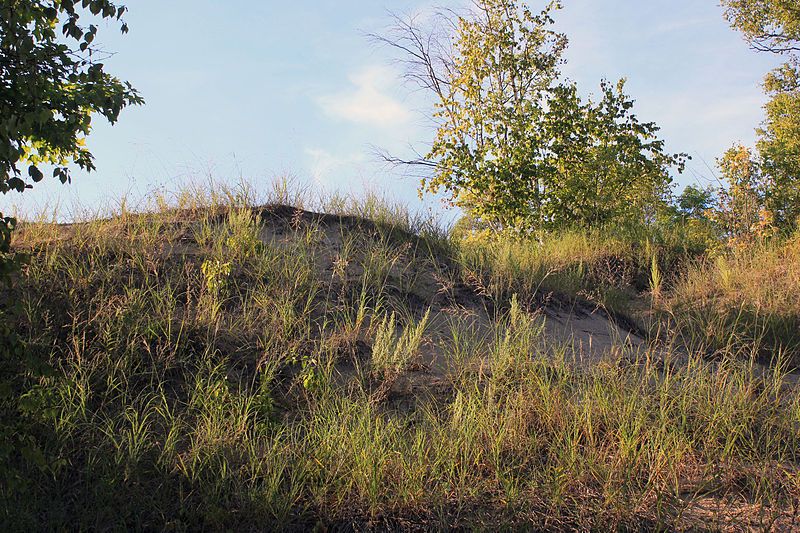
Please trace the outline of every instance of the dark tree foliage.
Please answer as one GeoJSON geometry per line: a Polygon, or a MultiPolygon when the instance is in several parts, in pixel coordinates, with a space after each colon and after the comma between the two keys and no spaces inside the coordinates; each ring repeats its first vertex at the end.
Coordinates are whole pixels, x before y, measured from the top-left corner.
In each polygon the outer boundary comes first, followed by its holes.
{"type": "Polygon", "coordinates": [[[702,188],[692,185],[688,185],[683,191],[676,200],[679,214],[684,217],[702,219],[707,218],[706,212],[715,207],[716,201],[714,197],[714,192],[712,188],[702,188]]]}
{"type": "MultiPolygon", "coordinates": [[[[74,165],[86,171],[94,170],[92,155],[84,144],[91,127],[92,115],[99,114],[112,123],[116,122],[121,110],[128,105],[143,103],[142,99],[131,85],[118,79],[107,72],[102,61],[105,55],[93,45],[98,31],[97,24],[106,19],[119,23],[122,33],[128,32],[122,17],[127,9],[109,0],[0,0],[0,192],[23,191],[44,178],[45,171],[64,182],[70,181],[69,165],[74,165]]],[[[0,253],[6,254],[14,220],[0,214],[0,253]]]]}

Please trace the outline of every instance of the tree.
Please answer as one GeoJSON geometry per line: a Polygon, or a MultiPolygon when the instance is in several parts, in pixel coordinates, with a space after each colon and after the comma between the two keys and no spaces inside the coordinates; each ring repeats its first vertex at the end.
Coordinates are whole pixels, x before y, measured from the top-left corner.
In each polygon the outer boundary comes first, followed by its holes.
{"type": "Polygon", "coordinates": [[[758,129],[759,139],[757,145],[765,174],[769,177],[769,185],[765,192],[765,206],[771,212],[777,226],[791,230],[797,228],[800,217],[800,63],[795,60],[769,73],[764,85],[770,99],[765,105],[765,119],[762,127],[758,129]]]}
{"type": "Polygon", "coordinates": [[[761,166],[751,150],[741,145],[733,145],[717,162],[723,177],[727,181],[726,186],[719,191],[719,207],[716,218],[728,238],[734,241],[748,241],[763,232],[764,227],[773,222],[765,210],[765,192],[768,187],[767,182],[761,171],[761,166]]]}
{"type": "Polygon", "coordinates": [[[435,96],[433,117],[437,125],[436,135],[428,154],[411,163],[427,166],[432,172],[422,178],[421,191],[444,190],[453,204],[469,210],[472,217],[496,229],[529,226],[541,217],[542,195],[548,172],[543,160],[544,142],[540,129],[546,109],[547,96],[559,75],[558,66],[567,43],[566,37],[551,30],[551,12],[559,6],[553,1],[540,13],[536,14],[526,7],[519,9],[515,2],[503,0],[476,0],[473,12],[458,15],[451,11],[437,14],[431,27],[423,29],[413,20],[397,19],[391,36],[377,38],[403,51],[410,79],[435,96]]]}
{"type": "Polygon", "coordinates": [[[725,9],[725,16],[731,26],[742,32],[752,47],[757,50],[778,53],[796,52],[800,51],[800,5],[794,0],[722,0],[721,4],[725,9]]]}
{"type": "Polygon", "coordinates": [[[423,28],[415,19],[396,18],[390,34],[375,38],[401,51],[409,80],[435,96],[433,118],[438,129],[430,150],[412,161],[386,156],[390,162],[423,166],[427,172],[421,178],[421,192],[443,191],[452,203],[467,210],[473,219],[496,230],[528,231],[575,223],[600,224],[639,209],[661,194],[670,181],[666,168],[681,158],[663,154],[663,142],[655,139],[656,125],[640,123],[631,112],[633,101],[622,93],[622,84],[602,83],[600,101],[583,103],[574,84],[560,81],[560,69],[568,38],[552,29],[554,12],[561,7],[557,1],[550,2],[538,14],[512,0],[473,0],[473,9],[466,13],[439,12],[431,26],[423,28]]]}
{"type": "Polygon", "coordinates": [[[704,253],[719,246],[724,230],[720,222],[719,197],[718,191],[711,186],[703,187],[689,184],[674,200],[669,207],[659,214],[657,222],[661,230],[686,251],[694,255],[704,253]]]}
{"type": "MultiPolygon", "coordinates": [[[[0,0],[0,192],[23,191],[44,178],[45,171],[49,171],[62,182],[70,181],[69,165],[74,165],[86,171],[95,169],[91,153],[85,146],[85,137],[89,134],[93,115],[99,114],[114,124],[124,106],[143,103],[142,99],[129,83],[123,82],[106,72],[102,61],[106,56],[93,44],[97,35],[97,26],[84,20],[96,22],[105,19],[118,22],[124,34],[128,29],[122,18],[127,9],[109,0],[0,0]]],[[[0,254],[7,252],[14,220],[0,214],[0,254]]]]}
{"type": "Polygon", "coordinates": [[[768,178],[764,196],[765,206],[777,227],[789,230],[797,229],[800,216],[800,55],[800,4],[795,0],[723,0],[726,18],[734,28],[740,30],[753,48],[757,50],[788,56],[787,62],[767,75],[764,82],[765,91],[770,98],[765,107],[765,119],[758,133],[760,137],[757,146],[761,162],[761,168],[768,178]]]}
{"type": "Polygon", "coordinates": [[[687,185],[677,199],[677,206],[678,214],[685,218],[702,219],[706,219],[710,210],[714,209],[716,201],[713,189],[709,187],[702,188],[692,185],[687,185]]]}
{"type": "Polygon", "coordinates": [[[555,171],[547,187],[548,199],[546,206],[551,225],[567,225],[599,226],[617,220],[645,222],[655,216],[655,211],[669,200],[671,179],[668,169],[676,165],[679,171],[683,170],[685,155],[672,155],[664,153],[664,142],[657,138],[658,126],[653,122],[643,123],[632,113],[634,101],[624,93],[624,80],[620,80],[616,85],[603,80],[600,87],[601,98],[596,102],[590,100],[584,104],[578,95],[575,84],[562,84],[552,95],[545,118],[545,135],[549,143],[549,156],[555,171]]]}

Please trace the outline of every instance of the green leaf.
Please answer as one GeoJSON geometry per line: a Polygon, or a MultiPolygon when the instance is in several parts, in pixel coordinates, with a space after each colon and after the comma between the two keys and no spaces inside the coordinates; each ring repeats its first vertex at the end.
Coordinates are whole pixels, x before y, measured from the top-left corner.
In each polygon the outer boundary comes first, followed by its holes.
{"type": "MultiPolygon", "coordinates": [[[[84,10],[106,19],[118,19],[126,10],[107,0],[73,0],[61,1],[13,0],[13,10],[18,15],[4,20],[0,58],[3,86],[7,88],[0,97],[3,109],[9,110],[0,120],[0,193],[16,190],[21,192],[30,187],[21,177],[20,161],[34,164],[27,171],[33,184],[44,178],[36,165],[73,163],[88,171],[93,169],[91,154],[83,145],[82,139],[90,130],[93,116],[101,116],[114,123],[123,107],[144,102],[131,85],[112,76],[103,64],[97,64],[90,60],[91,46],[96,39],[99,25],[89,24],[85,33],[79,20],[84,10]]],[[[68,172],[63,168],[53,172],[62,182],[70,181],[68,172]]]]}
{"type": "Polygon", "coordinates": [[[29,175],[33,180],[34,182],[38,182],[42,180],[44,176],[42,172],[34,165],[30,165],[29,169],[28,170],[29,175]]]}

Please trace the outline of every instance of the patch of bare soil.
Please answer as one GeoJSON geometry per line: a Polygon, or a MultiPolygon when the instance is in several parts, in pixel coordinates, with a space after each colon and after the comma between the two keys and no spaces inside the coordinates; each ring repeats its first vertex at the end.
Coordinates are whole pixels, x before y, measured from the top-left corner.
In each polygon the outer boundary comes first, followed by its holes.
{"type": "Polygon", "coordinates": [[[708,496],[700,498],[692,498],[687,503],[678,525],[681,530],[686,531],[752,532],[760,531],[781,532],[800,531],[800,518],[797,510],[773,509],[739,499],[731,499],[708,496]]]}

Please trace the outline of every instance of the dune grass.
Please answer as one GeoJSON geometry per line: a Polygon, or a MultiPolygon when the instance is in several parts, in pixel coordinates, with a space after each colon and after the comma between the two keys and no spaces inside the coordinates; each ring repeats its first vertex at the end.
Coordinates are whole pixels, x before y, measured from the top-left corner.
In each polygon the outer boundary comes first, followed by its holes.
{"type": "Polygon", "coordinates": [[[566,231],[549,237],[542,241],[499,237],[469,240],[462,244],[460,262],[465,271],[487,296],[496,301],[506,301],[514,294],[528,302],[554,297],[565,303],[578,297],[596,304],[623,307],[625,298],[632,299],[634,295],[630,290],[639,274],[636,254],[630,243],[596,232],[566,231]]]}
{"type": "Polygon", "coordinates": [[[687,270],[663,304],[663,308],[670,316],[674,330],[687,344],[696,350],[713,353],[723,347],[734,346],[741,351],[755,354],[768,361],[781,354],[796,365],[800,363],[800,235],[787,240],[762,243],[728,252],[696,264],[687,270]]]}
{"type": "Polygon", "coordinates": [[[2,454],[2,520],[9,530],[64,529],[199,529],[420,528],[639,529],[708,527],[747,519],[756,528],[791,519],[800,490],[800,392],[786,385],[785,364],[766,369],[738,356],[736,345],[718,346],[716,362],[665,347],[639,352],[623,349],[592,368],[575,364],[572,351],[546,338],[534,302],[543,289],[577,295],[608,275],[607,287],[628,287],[612,263],[630,252],[624,243],[571,234],[544,246],[500,241],[481,245],[455,242],[433,223],[377,202],[358,204],[332,199],[328,218],[293,209],[254,209],[247,198],[231,194],[162,203],[147,215],[124,213],[67,227],[27,223],[15,245],[32,256],[17,282],[1,296],[17,310],[9,316],[28,353],[42,362],[42,372],[9,360],[16,396],[2,396],[4,419],[24,414],[30,447],[2,454]],[[446,362],[445,379],[398,403],[390,390],[398,376],[418,373],[422,343],[434,344],[446,362]],[[482,329],[467,317],[451,315],[440,338],[429,334],[434,314],[470,290],[469,301],[489,309],[490,323],[482,329]],[[697,515],[696,506],[712,500],[719,512],[697,515]],[[352,217],[367,214],[373,223],[352,217]]]}

